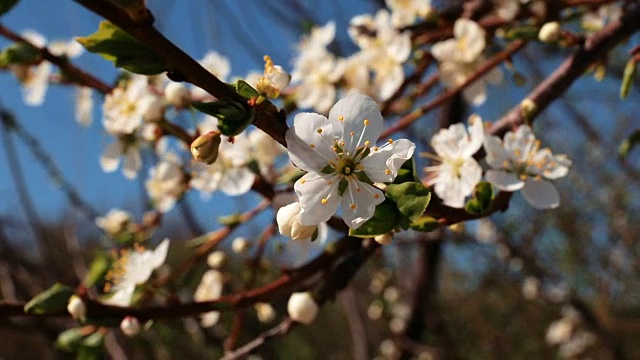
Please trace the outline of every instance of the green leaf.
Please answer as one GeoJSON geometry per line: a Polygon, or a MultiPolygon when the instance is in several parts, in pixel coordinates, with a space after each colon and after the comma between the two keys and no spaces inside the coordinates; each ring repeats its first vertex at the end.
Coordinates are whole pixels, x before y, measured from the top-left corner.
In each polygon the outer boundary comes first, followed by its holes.
{"type": "Polygon", "coordinates": [[[5,67],[12,64],[32,64],[37,62],[41,57],[40,51],[32,45],[25,43],[21,42],[17,42],[4,49],[0,53],[0,67],[5,67]]]}
{"type": "Polygon", "coordinates": [[[475,186],[473,193],[473,198],[468,201],[465,205],[465,209],[469,214],[479,215],[487,211],[491,205],[493,198],[493,189],[490,183],[482,181],[475,186]]]}
{"type": "Polygon", "coordinates": [[[96,256],[90,265],[89,269],[85,278],[84,283],[83,281],[84,286],[89,287],[93,286],[102,280],[103,280],[106,274],[110,268],[110,262],[108,258],[102,253],[97,253],[96,256]]]}
{"type": "Polygon", "coordinates": [[[352,236],[366,238],[388,233],[398,226],[402,218],[402,215],[397,208],[394,202],[389,199],[385,199],[385,201],[376,207],[373,217],[367,221],[358,228],[354,230],[349,230],[349,235],[352,236]]]}
{"type": "Polygon", "coordinates": [[[627,62],[624,70],[623,75],[620,91],[620,98],[625,99],[628,95],[634,80],[635,75],[637,66],[637,62],[633,59],[632,59],[627,62]]]}
{"type": "Polygon", "coordinates": [[[59,334],[57,338],[55,343],[56,347],[64,351],[71,352],[76,352],[81,342],[84,337],[84,333],[83,328],[73,328],[64,331],[59,334]]]}
{"type": "Polygon", "coordinates": [[[636,130],[633,134],[626,138],[620,145],[618,149],[618,152],[621,157],[625,158],[628,154],[634,147],[640,143],[640,130],[636,130]]]}
{"type": "Polygon", "coordinates": [[[10,10],[17,4],[19,0],[0,0],[0,15],[2,15],[9,11],[10,10]]]}
{"type": "Polygon", "coordinates": [[[116,67],[123,68],[131,72],[147,75],[154,75],[166,71],[167,67],[163,59],[157,55],[145,45],[115,25],[107,21],[101,21],[98,31],[85,37],[76,38],[77,41],[85,47],[88,51],[99,54],[106,59],[113,62],[116,67]]]}
{"type": "Polygon", "coordinates": [[[410,226],[412,230],[424,232],[430,232],[436,230],[440,225],[437,219],[429,216],[425,216],[417,219],[412,222],[410,226]]]}
{"type": "Polygon", "coordinates": [[[417,182],[407,182],[400,184],[391,184],[386,187],[386,196],[395,202],[399,211],[411,221],[415,220],[421,216],[424,212],[429,203],[431,195],[429,190],[421,183],[417,182]]]}
{"type": "Polygon", "coordinates": [[[53,286],[36,296],[24,306],[25,313],[32,314],[45,314],[66,312],[68,300],[74,293],[72,289],[59,283],[53,284],[53,286]]]}
{"type": "Polygon", "coordinates": [[[415,163],[414,158],[411,158],[410,161],[405,161],[399,170],[397,175],[393,182],[395,184],[399,184],[407,182],[420,182],[419,177],[415,169],[415,163]]]}
{"type": "Polygon", "coordinates": [[[234,227],[240,224],[242,219],[242,215],[240,214],[230,214],[232,215],[221,216],[217,219],[220,224],[225,226],[234,227]]]}
{"type": "Polygon", "coordinates": [[[230,136],[234,136],[239,134],[250,124],[251,124],[255,115],[255,109],[251,108],[247,109],[241,104],[237,102],[228,100],[217,100],[219,101],[207,102],[194,102],[193,105],[197,110],[215,117],[218,119],[218,128],[223,135],[230,136]]]}
{"type": "Polygon", "coordinates": [[[253,87],[243,80],[237,80],[236,85],[236,92],[246,98],[253,98],[259,96],[259,92],[253,88],[253,87]]]}

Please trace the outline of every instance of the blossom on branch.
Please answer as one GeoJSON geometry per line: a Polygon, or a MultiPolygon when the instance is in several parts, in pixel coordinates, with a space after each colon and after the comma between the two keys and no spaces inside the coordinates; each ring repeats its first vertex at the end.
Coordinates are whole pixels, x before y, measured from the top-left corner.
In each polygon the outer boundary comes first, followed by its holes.
{"type": "Polygon", "coordinates": [[[156,209],[161,212],[165,213],[172,209],[179,198],[183,195],[187,188],[186,177],[182,166],[177,156],[172,153],[167,153],[160,162],[149,171],[149,178],[145,183],[145,187],[156,209]]]}
{"type": "Polygon", "coordinates": [[[568,172],[571,162],[566,155],[555,155],[547,148],[540,149],[540,141],[536,139],[530,127],[523,124],[514,132],[509,132],[505,135],[503,140],[495,136],[486,136],[484,147],[487,154],[486,161],[493,169],[486,172],[486,179],[500,190],[511,192],[521,190],[524,197],[534,208],[541,209],[556,208],[559,204],[560,200],[558,192],[554,185],[546,180],[554,180],[565,176],[568,172]]]}
{"type": "Polygon", "coordinates": [[[382,146],[378,147],[373,145],[382,131],[383,119],[376,103],[369,97],[359,94],[352,94],[336,103],[331,110],[328,119],[321,115],[313,113],[301,113],[295,116],[293,127],[288,130],[286,134],[289,155],[295,166],[309,172],[295,183],[294,188],[300,200],[301,209],[298,219],[301,225],[316,225],[329,219],[337,210],[338,206],[342,204],[342,217],[351,229],[356,229],[373,216],[376,205],[382,203],[385,197],[382,191],[373,185],[374,182],[390,182],[394,180],[402,164],[413,155],[415,148],[414,142],[404,139],[395,141],[390,139],[382,146]]]}
{"type": "Polygon", "coordinates": [[[393,25],[398,28],[411,25],[419,18],[425,19],[433,11],[431,4],[431,0],[386,0],[386,5],[391,11],[393,25]]]}
{"type": "Polygon", "coordinates": [[[441,164],[428,167],[424,170],[431,172],[437,172],[436,176],[429,181],[429,185],[434,185],[434,191],[443,201],[445,205],[458,208],[463,207],[465,198],[471,194],[476,184],[482,179],[482,169],[473,156],[482,146],[484,139],[484,130],[481,118],[473,114],[469,119],[468,132],[462,123],[454,124],[446,129],[442,129],[431,139],[431,145],[437,155],[430,155],[441,164]]]}

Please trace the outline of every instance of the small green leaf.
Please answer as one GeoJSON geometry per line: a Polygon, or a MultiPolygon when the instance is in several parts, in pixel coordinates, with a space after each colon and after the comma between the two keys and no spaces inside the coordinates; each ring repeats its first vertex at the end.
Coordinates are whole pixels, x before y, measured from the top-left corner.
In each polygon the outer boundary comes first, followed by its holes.
{"type": "Polygon", "coordinates": [[[41,57],[40,51],[32,45],[25,43],[21,42],[17,42],[4,49],[0,53],[0,67],[5,67],[12,64],[32,64],[37,62],[41,57]]]}
{"type": "Polygon", "coordinates": [[[0,15],[2,15],[9,11],[10,10],[17,4],[19,0],[0,0],[0,15]]]}
{"type": "Polygon", "coordinates": [[[84,336],[83,332],[83,328],[73,328],[64,331],[59,334],[57,338],[55,343],[57,348],[64,351],[71,352],[76,352],[84,336]]]}
{"type": "Polygon", "coordinates": [[[636,130],[632,135],[623,140],[618,149],[618,152],[621,157],[626,157],[631,150],[640,143],[640,130],[636,130]]]}
{"type": "Polygon", "coordinates": [[[395,202],[399,211],[411,221],[415,220],[423,214],[430,200],[431,195],[429,190],[425,186],[418,182],[407,182],[400,184],[391,184],[386,187],[386,196],[395,202]]]}
{"type": "Polygon", "coordinates": [[[103,346],[104,344],[104,335],[100,332],[94,332],[94,333],[88,336],[82,341],[82,345],[86,347],[94,348],[98,348],[103,346]]]}
{"type": "Polygon", "coordinates": [[[99,25],[99,29],[94,33],[85,37],[76,38],[77,41],[85,47],[88,51],[99,54],[106,59],[113,62],[116,67],[123,68],[131,72],[147,75],[157,74],[166,71],[167,67],[163,59],[142,43],[123,30],[108,21],[102,21],[99,25]]]}
{"type": "Polygon", "coordinates": [[[437,219],[429,216],[423,216],[413,221],[410,226],[412,230],[424,232],[430,232],[436,230],[440,225],[437,219]]]}
{"type": "Polygon", "coordinates": [[[632,86],[636,71],[637,63],[634,59],[630,59],[627,63],[624,70],[623,75],[620,91],[620,99],[624,99],[627,97],[632,86]]]}
{"type": "Polygon", "coordinates": [[[473,193],[473,198],[468,201],[465,205],[465,209],[469,214],[479,215],[487,211],[491,205],[493,198],[493,189],[490,183],[482,181],[475,186],[473,193]]]}
{"type": "Polygon", "coordinates": [[[97,253],[95,258],[90,265],[89,269],[85,278],[84,283],[83,281],[84,286],[89,287],[93,286],[99,282],[103,279],[110,268],[110,262],[108,258],[102,253],[97,253]]]}
{"type": "Polygon", "coordinates": [[[53,286],[36,296],[24,306],[25,313],[32,314],[40,314],[61,313],[66,311],[68,300],[74,293],[72,289],[59,283],[53,284],[53,286]]]}
{"type": "Polygon", "coordinates": [[[253,98],[259,96],[259,92],[253,88],[253,87],[243,80],[238,80],[236,83],[236,92],[246,98],[253,98]]]}
{"type": "Polygon", "coordinates": [[[230,136],[234,136],[239,134],[252,122],[255,115],[255,109],[251,108],[247,109],[241,104],[234,101],[224,100],[220,100],[212,102],[194,102],[193,107],[202,112],[213,116],[218,119],[218,128],[223,135],[230,136]]]}
{"type": "Polygon", "coordinates": [[[397,227],[402,218],[402,214],[401,214],[392,200],[387,199],[376,207],[373,217],[367,221],[358,228],[354,230],[349,230],[349,235],[352,236],[366,238],[372,237],[390,232],[396,227],[397,227]]]}
{"type": "Polygon", "coordinates": [[[522,26],[513,28],[506,31],[504,35],[505,39],[510,40],[522,39],[525,40],[534,40],[538,38],[539,28],[534,26],[526,25],[528,26],[522,26]]]}
{"type": "Polygon", "coordinates": [[[415,162],[413,158],[411,158],[410,161],[405,161],[399,170],[397,175],[393,182],[395,184],[399,184],[407,182],[416,182],[420,181],[417,173],[415,169],[415,162]]]}
{"type": "Polygon", "coordinates": [[[240,214],[230,214],[232,215],[221,216],[217,219],[220,224],[225,226],[234,227],[240,224],[242,219],[242,215],[240,214]]]}

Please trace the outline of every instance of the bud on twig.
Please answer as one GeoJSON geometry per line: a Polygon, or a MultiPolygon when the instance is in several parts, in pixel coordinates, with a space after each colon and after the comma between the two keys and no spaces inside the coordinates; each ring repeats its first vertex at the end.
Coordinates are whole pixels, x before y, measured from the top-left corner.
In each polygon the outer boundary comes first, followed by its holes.
{"type": "Polygon", "coordinates": [[[289,299],[287,306],[288,313],[291,319],[297,322],[308,325],[312,323],[315,319],[319,309],[317,304],[313,298],[310,292],[298,292],[292,294],[289,299]]]}
{"type": "Polygon", "coordinates": [[[140,331],[140,324],[137,318],[130,316],[126,316],[122,321],[120,325],[120,328],[123,333],[127,336],[131,337],[137,335],[140,331]]]}
{"type": "Polygon", "coordinates": [[[211,164],[216,161],[218,156],[218,152],[221,141],[221,133],[214,130],[200,136],[192,142],[191,147],[191,152],[195,160],[208,164],[211,164]]]}
{"type": "Polygon", "coordinates": [[[562,29],[559,23],[554,21],[555,22],[549,22],[544,24],[541,28],[538,35],[539,40],[546,43],[553,43],[557,42],[560,38],[562,29]]]}
{"type": "Polygon", "coordinates": [[[87,312],[86,306],[81,298],[76,295],[72,295],[69,299],[67,307],[67,310],[71,316],[75,319],[80,319],[78,320],[84,321],[86,314],[86,310],[87,312]]]}

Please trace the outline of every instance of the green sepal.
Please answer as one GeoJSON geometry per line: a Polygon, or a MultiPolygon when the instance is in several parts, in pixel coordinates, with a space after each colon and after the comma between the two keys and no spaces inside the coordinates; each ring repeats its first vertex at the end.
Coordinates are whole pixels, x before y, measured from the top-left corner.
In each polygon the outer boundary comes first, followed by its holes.
{"type": "Polygon", "coordinates": [[[394,180],[392,184],[399,184],[407,182],[419,182],[420,179],[415,169],[415,162],[413,156],[409,161],[405,161],[401,167],[398,171],[398,174],[394,180]]]}
{"type": "Polygon", "coordinates": [[[421,183],[417,182],[407,182],[400,184],[391,184],[386,187],[386,197],[392,200],[396,203],[398,210],[411,221],[418,219],[425,211],[430,201],[431,195],[430,191],[421,183]]]}
{"type": "Polygon", "coordinates": [[[79,348],[81,343],[84,338],[84,329],[79,327],[80,328],[72,328],[64,331],[59,334],[55,342],[56,347],[61,350],[68,352],[75,352],[79,348]]]}
{"type": "Polygon", "coordinates": [[[192,104],[197,110],[217,118],[218,120],[218,128],[223,135],[230,136],[234,136],[240,134],[253,121],[255,114],[255,109],[251,108],[246,109],[243,105],[237,102],[229,100],[218,100],[211,102],[195,102],[192,104]]]}
{"type": "Polygon", "coordinates": [[[338,188],[338,195],[341,196],[343,195],[346,190],[348,186],[348,181],[344,178],[342,178],[339,183],[338,188]]]}
{"type": "Polygon", "coordinates": [[[242,96],[249,99],[254,98],[260,95],[258,91],[253,88],[250,84],[243,80],[237,80],[236,85],[236,92],[242,96]]]}
{"type": "Polygon", "coordinates": [[[35,63],[41,59],[41,55],[39,50],[35,47],[29,44],[21,42],[17,42],[7,47],[0,52],[0,67],[5,67],[12,64],[31,64],[35,63]]]}
{"type": "Polygon", "coordinates": [[[56,283],[51,287],[33,298],[23,307],[26,314],[43,314],[62,313],[66,312],[67,305],[69,298],[75,293],[72,289],[59,283],[56,283]]]}
{"type": "Polygon", "coordinates": [[[620,98],[625,99],[628,95],[634,80],[635,75],[637,66],[637,62],[633,59],[632,59],[627,62],[624,70],[623,75],[620,91],[620,98]]]}
{"type": "Polygon", "coordinates": [[[388,233],[397,227],[402,219],[402,215],[393,201],[389,199],[385,199],[385,201],[378,205],[375,210],[373,217],[356,229],[351,229],[348,235],[356,237],[367,238],[388,233]]]}
{"type": "Polygon", "coordinates": [[[476,215],[482,214],[488,210],[493,200],[493,189],[490,183],[483,181],[476,185],[473,192],[473,196],[465,205],[465,209],[468,213],[476,215]]]}
{"type": "Polygon", "coordinates": [[[326,165],[321,171],[321,173],[326,174],[334,174],[336,172],[334,168],[330,165],[326,165]]]}
{"type": "Polygon", "coordinates": [[[3,15],[13,8],[18,2],[20,0],[0,0],[0,15],[3,15]]]}
{"type": "Polygon", "coordinates": [[[436,230],[440,225],[437,219],[429,216],[423,216],[413,221],[409,227],[413,230],[423,232],[430,232],[436,230]]]}
{"type": "Polygon", "coordinates": [[[99,54],[104,58],[113,62],[116,67],[122,68],[134,73],[146,75],[152,75],[167,71],[167,66],[163,59],[157,55],[152,50],[120,28],[107,21],[102,21],[99,26],[96,32],[85,37],[79,37],[75,40],[83,45],[87,51],[99,54]]]}
{"type": "Polygon", "coordinates": [[[636,130],[633,134],[623,140],[618,149],[618,152],[621,157],[626,157],[631,150],[640,143],[640,130],[636,130]]]}
{"type": "Polygon", "coordinates": [[[108,257],[103,254],[104,253],[98,252],[91,263],[88,272],[82,284],[86,287],[91,287],[95,285],[104,279],[111,266],[111,263],[108,257]]]}

